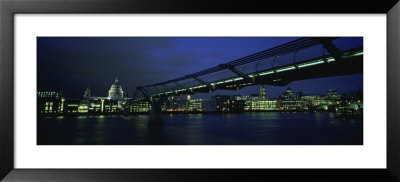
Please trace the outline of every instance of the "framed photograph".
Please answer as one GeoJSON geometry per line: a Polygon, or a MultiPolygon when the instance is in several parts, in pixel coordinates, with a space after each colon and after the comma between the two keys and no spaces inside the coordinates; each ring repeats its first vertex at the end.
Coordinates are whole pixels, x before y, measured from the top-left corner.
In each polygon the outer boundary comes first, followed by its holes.
{"type": "Polygon", "coordinates": [[[37,126],[37,145],[363,145],[363,37],[169,37],[37,37],[37,126]],[[261,51],[247,55],[255,50],[261,51]],[[233,57],[233,61],[224,63],[233,57]],[[89,79],[90,86],[85,86],[89,79]],[[113,80],[107,79],[117,75],[113,80]],[[226,68],[222,65],[233,65],[226,68]]]}
{"type": "Polygon", "coordinates": [[[83,181],[152,181],[157,180],[188,181],[219,181],[230,177],[250,181],[268,180],[279,181],[299,180],[304,181],[400,181],[398,105],[399,51],[399,5],[397,1],[382,3],[364,2],[360,5],[358,1],[298,2],[287,3],[280,1],[221,2],[201,1],[168,3],[161,1],[136,2],[100,0],[96,2],[88,1],[29,1],[1,2],[1,104],[1,179],[8,181],[58,181],[62,180],[83,181]]]}

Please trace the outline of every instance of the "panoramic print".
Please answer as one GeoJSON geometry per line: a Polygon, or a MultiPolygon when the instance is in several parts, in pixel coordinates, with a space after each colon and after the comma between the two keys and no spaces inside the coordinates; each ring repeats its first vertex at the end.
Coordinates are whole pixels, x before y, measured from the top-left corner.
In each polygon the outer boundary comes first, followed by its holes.
{"type": "Polygon", "coordinates": [[[363,37],[358,37],[37,37],[37,145],[363,145],[363,37]]]}

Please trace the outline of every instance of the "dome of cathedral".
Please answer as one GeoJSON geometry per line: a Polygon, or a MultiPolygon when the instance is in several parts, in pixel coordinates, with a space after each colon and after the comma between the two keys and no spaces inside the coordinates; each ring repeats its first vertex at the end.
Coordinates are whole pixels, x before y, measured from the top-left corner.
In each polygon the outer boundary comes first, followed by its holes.
{"type": "Polygon", "coordinates": [[[122,88],[118,81],[117,77],[115,81],[111,86],[111,88],[120,88],[121,87],[122,88]]]}
{"type": "Polygon", "coordinates": [[[117,88],[122,87],[118,84],[113,84],[112,83],[111,88],[117,88]]]}
{"type": "Polygon", "coordinates": [[[110,91],[109,89],[109,94],[108,96],[110,99],[117,100],[123,99],[123,91],[121,85],[119,83],[118,78],[116,78],[114,83],[111,86],[110,91]]]}

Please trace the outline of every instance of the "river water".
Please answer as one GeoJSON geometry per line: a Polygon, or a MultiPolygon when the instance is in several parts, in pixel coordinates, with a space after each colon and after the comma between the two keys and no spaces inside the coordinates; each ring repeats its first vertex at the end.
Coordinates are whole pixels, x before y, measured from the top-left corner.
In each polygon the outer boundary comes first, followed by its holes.
{"type": "Polygon", "coordinates": [[[251,113],[225,114],[168,114],[164,115],[165,123],[164,127],[147,127],[148,115],[132,115],[128,116],[116,115],[92,116],[64,116],[39,118],[37,125],[37,145],[44,145],[161,145],[281,145],[363,145],[363,124],[362,120],[352,119],[343,119],[337,118],[335,113],[320,112],[300,113],[256,112],[251,113]]]}

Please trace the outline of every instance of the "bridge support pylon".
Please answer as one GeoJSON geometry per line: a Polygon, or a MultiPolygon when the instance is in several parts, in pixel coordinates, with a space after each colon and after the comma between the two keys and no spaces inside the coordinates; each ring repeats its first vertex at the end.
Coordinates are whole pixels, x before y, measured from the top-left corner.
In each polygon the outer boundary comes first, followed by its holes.
{"type": "Polygon", "coordinates": [[[162,97],[157,99],[155,99],[145,91],[143,87],[137,87],[137,91],[138,90],[143,94],[147,101],[151,106],[150,114],[149,117],[148,126],[163,126],[164,124],[162,109],[161,107],[164,102],[166,99],[166,97],[162,97]]]}
{"type": "Polygon", "coordinates": [[[162,108],[161,109],[162,102],[163,101],[159,101],[157,102],[153,102],[151,105],[151,109],[148,124],[148,126],[162,126],[164,125],[164,121],[163,117],[162,108]]]}

